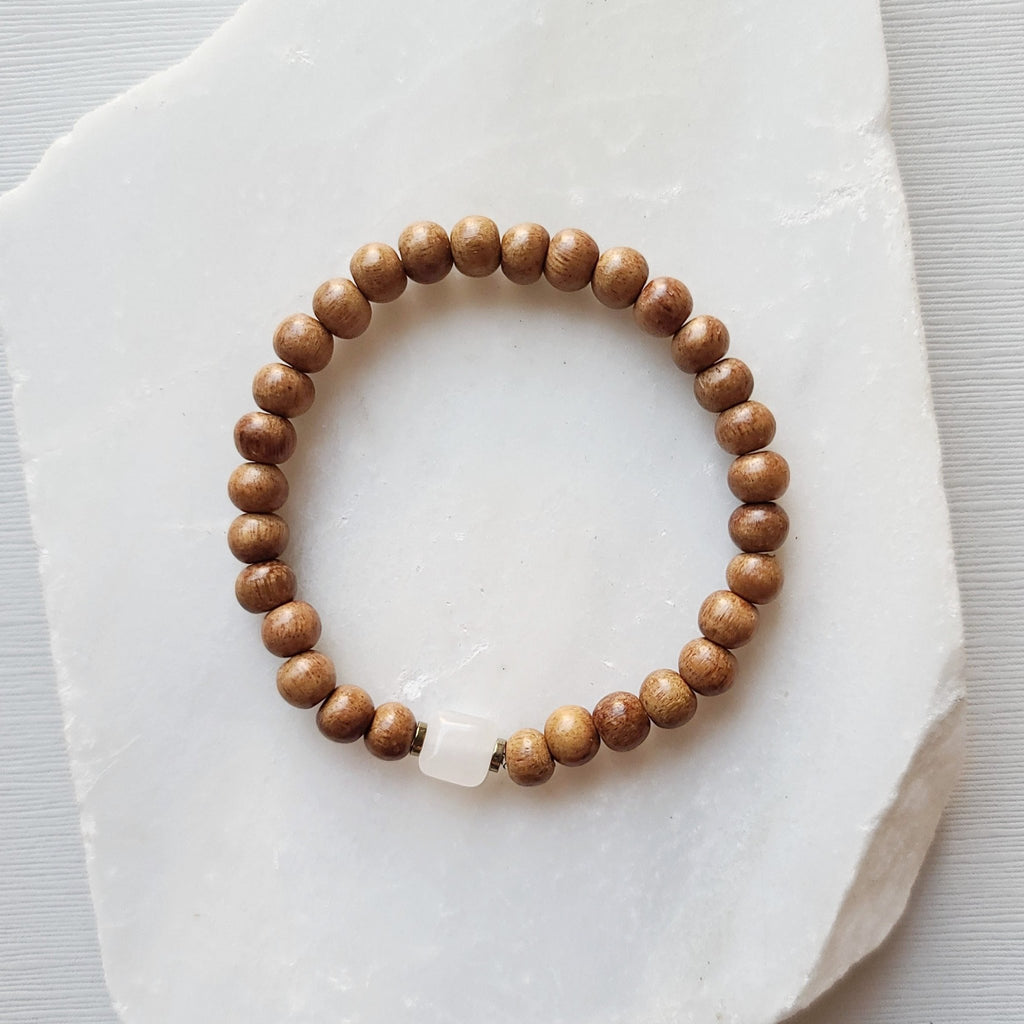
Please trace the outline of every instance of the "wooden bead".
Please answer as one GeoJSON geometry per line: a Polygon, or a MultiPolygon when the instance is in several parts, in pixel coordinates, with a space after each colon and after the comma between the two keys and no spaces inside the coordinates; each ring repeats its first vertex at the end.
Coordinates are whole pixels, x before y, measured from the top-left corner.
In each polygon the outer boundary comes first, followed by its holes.
{"type": "Polygon", "coordinates": [[[374,705],[368,693],[360,687],[352,685],[342,685],[333,690],[320,707],[316,718],[318,727],[322,734],[335,742],[348,743],[360,739],[370,727],[374,716],[374,705]]]}
{"type": "Polygon", "coordinates": [[[263,621],[261,631],[263,643],[270,652],[280,657],[290,657],[315,646],[321,635],[321,624],[319,616],[315,609],[307,602],[294,600],[279,606],[268,612],[263,621]]]}
{"type": "Polygon", "coordinates": [[[550,240],[549,234],[543,226],[533,223],[523,223],[508,229],[501,238],[501,269],[507,279],[516,284],[524,285],[533,283],[539,280],[543,273],[550,240]]]}
{"type": "Polygon", "coordinates": [[[648,282],[636,300],[633,309],[634,321],[646,333],[656,337],[667,337],[676,333],[692,312],[693,304],[691,293],[684,283],[673,277],[656,277],[648,282]]]}
{"type": "Polygon", "coordinates": [[[234,429],[234,439],[237,450],[242,457],[257,463],[278,464],[287,461],[294,453],[297,442],[296,432],[290,421],[282,417],[262,411],[255,411],[243,415],[237,422],[234,429]]]}
{"type": "Polygon", "coordinates": [[[243,512],[260,513],[274,512],[282,506],[287,500],[289,489],[287,480],[282,471],[275,465],[247,462],[237,467],[231,474],[228,484],[228,495],[233,504],[243,512]]]}
{"type": "Polygon", "coordinates": [[[306,373],[318,372],[328,366],[333,354],[334,340],[331,334],[318,320],[305,314],[296,314],[284,320],[278,327],[273,338],[273,348],[279,358],[296,369],[306,373]]]}
{"type": "Polygon", "coordinates": [[[506,769],[511,780],[518,785],[527,787],[539,785],[549,780],[555,772],[555,764],[543,733],[535,729],[529,728],[516,731],[506,740],[505,753],[506,769]]]}
{"type": "Polygon", "coordinates": [[[623,309],[633,305],[647,281],[649,269],[646,259],[637,250],[627,247],[615,247],[605,251],[599,258],[592,275],[591,286],[595,296],[606,308],[623,309]]]}
{"type": "Polygon", "coordinates": [[[782,507],[770,502],[746,504],[737,507],[730,516],[728,527],[730,536],[737,547],[746,552],[768,552],[776,550],[784,544],[789,532],[789,517],[782,507]]]}
{"type": "Polygon", "coordinates": [[[253,398],[259,407],[269,413],[288,418],[299,416],[310,409],[315,399],[315,387],[313,381],[307,374],[281,363],[269,363],[259,369],[254,378],[252,388],[253,398]]]}
{"type": "Polygon", "coordinates": [[[747,401],[725,410],[718,415],[715,427],[715,436],[720,446],[726,451],[735,455],[743,455],[769,445],[775,436],[776,424],[773,414],[766,406],[756,401],[747,401]]]}
{"type": "Polygon", "coordinates": [[[783,581],[782,568],[777,558],[773,555],[765,553],[742,553],[737,555],[729,562],[726,572],[727,584],[732,591],[753,604],[765,604],[774,599],[781,589],[783,581]]]}
{"type": "Polygon", "coordinates": [[[232,554],[241,561],[249,563],[265,561],[275,559],[286,549],[289,539],[289,529],[285,520],[273,513],[243,513],[235,518],[228,528],[228,544],[232,554]]]}
{"type": "Polygon", "coordinates": [[[251,564],[242,569],[236,579],[235,588],[236,599],[243,608],[251,612],[266,612],[294,599],[297,585],[295,575],[291,568],[282,562],[275,560],[251,564]]]}
{"type": "Polygon", "coordinates": [[[321,652],[314,650],[306,650],[288,659],[279,666],[276,676],[276,685],[281,696],[292,706],[307,709],[314,707],[326,699],[336,687],[336,671],[332,660],[321,652]]]}
{"type": "Polygon", "coordinates": [[[398,299],[405,291],[407,284],[407,275],[401,259],[396,251],[389,245],[382,243],[369,243],[356,250],[350,261],[350,272],[355,285],[367,300],[377,303],[386,303],[398,299]]]}
{"type": "Polygon", "coordinates": [[[544,736],[551,754],[556,761],[566,766],[580,766],[589,762],[597,754],[600,747],[600,737],[590,712],[578,705],[567,705],[556,709],[547,719],[544,730],[544,736]]]}
{"type": "Polygon", "coordinates": [[[650,730],[650,720],[639,698],[633,694],[623,691],[619,691],[608,695],[600,700],[593,710],[593,719],[601,739],[608,748],[619,752],[631,750],[640,745],[648,735],[650,730]]]}
{"type": "Polygon", "coordinates": [[[592,237],[581,229],[570,229],[559,230],[551,239],[544,264],[544,274],[549,283],[558,290],[568,292],[578,291],[590,284],[599,256],[598,246],[592,237]]]}
{"type": "Polygon", "coordinates": [[[693,717],[697,709],[697,700],[693,691],[677,672],[667,669],[659,669],[649,674],[640,686],[639,697],[648,716],[654,724],[662,728],[676,728],[685,724],[693,717]]]}
{"type": "Polygon", "coordinates": [[[717,413],[748,400],[753,391],[754,383],[753,374],[744,362],[735,358],[725,358],[713,364],[695,376],[693,388],[696,401],[706,410],[717,413]]]}
{"type": "Polygon", "coordinates": [[[758,613],[754,605],[728,590],[719,590],[708,596],[701,605],[698,616],[698,627],[706,638],[722,647],[733,649],[747,644],[752,638],[756,630],[758,621],[758,613]]]}
{"type": "Polygon", "coordinates": [[[317,288],[313,298],[313,309],[317,319],[336,337],[346,339],[353,339],[363,334],[369,326],[372,318],[372,310],[368,300],[350,279],[342,278],[334,278],[324,282],[317,288]]]}
{"type": "Polygon", "coordinates": [[[447,276],[453,266],[453,258],[448,234],[440,225],[429,221],[422,221],[410,225],[403,230],[399,239],[399,249],[406,273],[411,280],[421,284],[437,283],[447,276]]]}
{"type": "Polygon", "coordinates": [[[389,702],[379,706],[375,712],[370,726],[363,739],[367,748],[373,755],[383,760],[390,761],[400,760],[410,753],[417,722],[413,713],[403,704],[396,702],[389,702]]]}
{"type": "Polygon", "coordinates": [[[455,266],[463,275],[474,278],[486,277],[495,272],[501,263],[502,250],[500,234],[494,220],[481,216],[469,216],[459,221],[453,228],[450,235],[450,242],[455,266]]]}
{"type": "Polygon", "coordinates": [[[672,358],[680,369],[688,373],[697,373],[704,370],[725,356],[729,346],[729,333],[724,323],[712,316],[702,315],[694,318],[680,327],[673,337],[672,350],[672,358]]]}
{"type": "Polygon", "coordinates": [[[703,696],[713,696],[723,693],[731,687],[735,676],[736,658],[730,651],[706,638],[702,637],[690,641],[682,648],[679,658],[679,674],[694,692],[703,696]]]}
{"type": "Polygon", "coordinates": [[[733,462],[728,471],[728,485],[733,494],[743,502],[762,502],[773,501],[782,496],[787,489],[790,481],[790,471],[787,461],[775,451],[764,450],[740,456],[733,462]]]}

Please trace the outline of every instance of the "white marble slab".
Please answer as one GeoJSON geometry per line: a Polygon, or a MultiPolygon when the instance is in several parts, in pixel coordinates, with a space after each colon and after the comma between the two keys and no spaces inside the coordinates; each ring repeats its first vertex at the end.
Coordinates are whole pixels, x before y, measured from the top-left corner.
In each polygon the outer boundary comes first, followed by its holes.
{"type": "MultiPolygon", "coordinates": [[[[765,8],[514,6],[353,10],[252,2],[190,60],[88,118],[0,208],[4,324],[105,966],[124,1020],[455,1019],[543,1012],[554,1019],[770,1021],[814,996],[884,935],[901,908],[960,759],[959,620],[901,195],[885,123],[885,73],[876,9],[865,2],[825,14],[805,2],[765,8]],[[280,704],[253,622],[232,603],[223,482],[235,460],[229,438],[253,369],[270,356],[269,331],[366,239],[393,239],[406,220],[428,215],[449,224],[468,211],[587,227],[602,244],[638,244],[658,271],[684,276],[702,308],[723,314],[781,424],[778,444],[794,464],[787,594],[742,662],[742,682],[684,730],[524,793],[507,784],[463,793],[318,740],[307,717],[280,704]]],[[[560,701],[589,703],[673,659],[729,555],[724,457],[663,349],[581,296],[456,279],[379,312],[371,336],[341,350],[299,432],[304,446],[291,467],[292,563],[327,624],[325,646],[348,677],[427,712],[444,705],[533,725],[560,701]]]]}

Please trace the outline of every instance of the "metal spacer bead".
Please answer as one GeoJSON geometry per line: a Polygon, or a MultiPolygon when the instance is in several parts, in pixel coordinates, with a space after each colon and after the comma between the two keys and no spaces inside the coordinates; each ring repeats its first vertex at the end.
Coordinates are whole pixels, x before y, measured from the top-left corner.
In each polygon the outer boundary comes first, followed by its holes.
{"type": "Polygon", "coordinates": [[[417,722],[415,731],[410,750],[411,756],[418,756],[422,749],[427,729],[427,724],[422,721],[417,722]]]}
{"type": "Polygon", "coordinates": [[[505,764],[506,740],[499,738],[496,742],[490,761],[489,768],[489,772],[498,772],[505,764]]]}

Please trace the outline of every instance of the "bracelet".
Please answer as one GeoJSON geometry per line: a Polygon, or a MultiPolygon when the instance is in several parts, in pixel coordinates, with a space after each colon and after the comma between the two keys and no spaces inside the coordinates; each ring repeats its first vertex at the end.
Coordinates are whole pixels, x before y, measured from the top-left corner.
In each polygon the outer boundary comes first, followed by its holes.
{"type": "Polygon", "coordinates": [[[274,333],[273,348],[281,362],[264,365],[255,375],[252,391],[259,410],[244,414],[233,428],[236,449],[247,461],[232,472],[228,486],[229,499],[241,512],[227,530],[230,552],[247,564],[236,577],[235,594],[243,609],[264,615],[260,634],[267,650],[285,660],[276,673],[278,691],[290,705],[308,709],[318,706],[317,725],[326,738],[344,743],[363,739],[370,752],[385,761],[416,754],[424,774],[471,787],[503,768],[519,786],[539,785],[552,777],[556,764],[579,767],[593,759],[602,744],[615,752],[633,750],[647,738],[652,724],[668,730],[686,724],[696,712],[698,696],[720,695],[733,684],[736,662],[733,650],[751,641],[758,623],[758,605],[771,601],[782,587],[782,572],[774,553],[788,535],[789,517],[776,502],[789,485],[787,460],[768,448],[777,428],[770,409],[751,399],[754,377],[745,362],[726,356],[730,335],[721,320],[705,315],[693,317],[690,291],[671,276],[648,279],[648,263],[638,251],[620,246],[603,252],[585,231],[567,228],[551,237],[540,224],[519,224],[501,235],[492,219],[472,215],[458,222],[449,234],[435,222],[415,222],[400,234],[398,251],[383,243],[364,244],[350,259],[351,278],[328,279],[313,294],[313,317],[299,313],[284,320],[274,333]],[[526,285],[545,277],[554,288],[571,293],[589,285],[600,303],[615,310],[632,306],[635,323],[648,334],[671,339],[671,355],[678,368],[695,376],[693,390],[700,406],[716,414],[715,435],[720,447],[736,457],[728,470],[728,487],[742,503],[730,515],[727,531],[740,552],[727,564],[726,587],[707,596],[697,615],[701,636],[684,644],[677,670],[658,669],[645,676],[636,694],[620,690],[603,697],[591,711],[573,704],[557,708],[541,730],[525,727],[502,740],[495,722],[448,710],[419,721],[406,705],[390,701],[377,707],[362,687],[338,683],[333,661],[317,649],[322,624],[313,606],[296,598],[296,575],[279,557],[289,542],[289,529],[277,512],[288,498],[288,482],[279,466],[294,454],[297,434],[290,420],[311,408],[316,393],[310,374],[323,370],[332,358],[335,338],[355,339],[369,328],[372,304],[394,301],[411,281],[428,285],[445,279],[453,265],[467,277],[485,277],[500,269],[512,283],[526,285]]]}

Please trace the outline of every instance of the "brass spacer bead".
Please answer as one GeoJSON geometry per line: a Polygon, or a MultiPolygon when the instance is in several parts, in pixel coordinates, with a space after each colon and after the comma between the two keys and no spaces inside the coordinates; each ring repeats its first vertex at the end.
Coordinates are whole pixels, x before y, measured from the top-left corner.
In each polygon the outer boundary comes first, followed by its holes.
{"type": "Polygon", "coordinates": [[[427,729],[427,723],[418,720],[409,753],[413,756],[417,756],[421,753],[427,729]]]}

